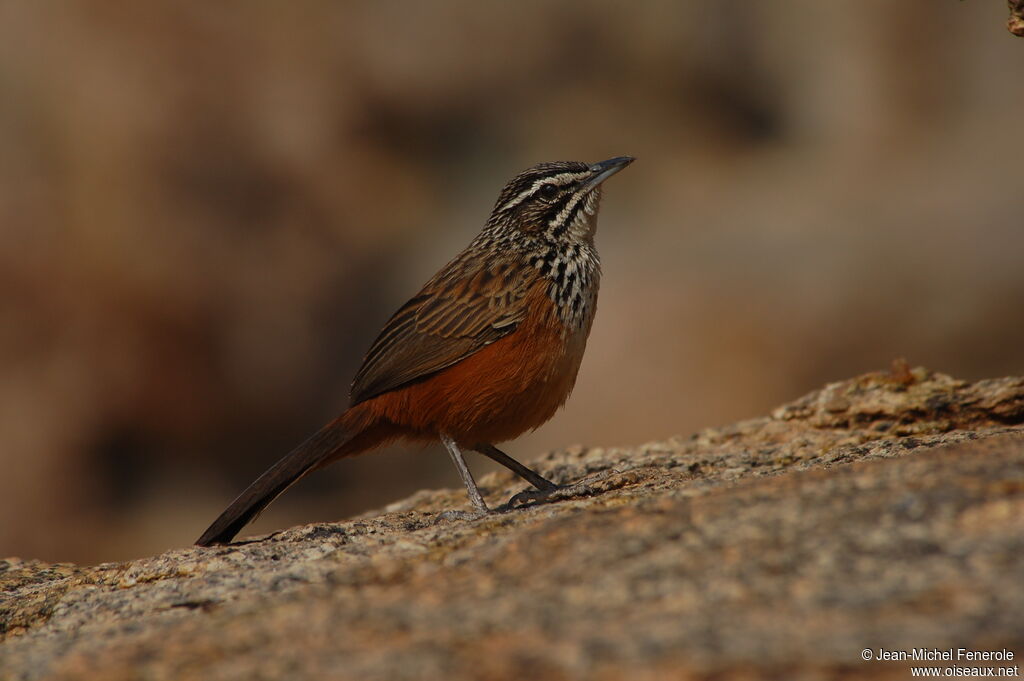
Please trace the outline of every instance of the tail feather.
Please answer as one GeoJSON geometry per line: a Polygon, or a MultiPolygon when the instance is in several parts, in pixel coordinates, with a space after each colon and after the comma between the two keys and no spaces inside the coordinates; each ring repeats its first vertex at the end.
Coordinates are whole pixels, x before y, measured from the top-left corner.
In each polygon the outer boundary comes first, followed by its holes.
{"type": "Polygon", "coordinates": [[[230,542],[241,529],[250,522],[284,491],[318,466],[328,463],[336,453],[360,432],[348,426],[343,416],[328,424],[290,452],[259,477],[231,503],[229,507],[213,522],[196,542],[199,547],[230,542]]]}

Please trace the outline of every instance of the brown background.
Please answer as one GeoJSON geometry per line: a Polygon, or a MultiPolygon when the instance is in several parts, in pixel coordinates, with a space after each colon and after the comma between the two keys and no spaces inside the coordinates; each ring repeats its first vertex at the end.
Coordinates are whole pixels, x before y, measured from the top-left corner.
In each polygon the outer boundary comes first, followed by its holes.
{"type": "MultiPolygon", "coordinates": [[[[1024,372],[1024,172],[1024,43],[1006,33],[1004,2],[873,1],[860,3],[704,1],[631,3],[321,2],[186,3],[152,0],[144,3],[8,2],[0,9],[0,555],[89,562],[138,556],[189,543],[241,488],[292,445],[343,408],[360,356],[388,315],[480,228],[504,180],[537,161],[635,155],[639,161],[608,184],[598,237],[606,269],[599,312],[575,396],[550,424],[506,448],[523,460],[567,443],[630,445],[755,415],[827,381],[886,366],[896,355],[967,379],[1024,372]]],[[[253,531],[339,517],[389,503],[419,488],[459,484],[442,451],[397,449],[342,463],[304,482],[272,506],[253,531]]]]}

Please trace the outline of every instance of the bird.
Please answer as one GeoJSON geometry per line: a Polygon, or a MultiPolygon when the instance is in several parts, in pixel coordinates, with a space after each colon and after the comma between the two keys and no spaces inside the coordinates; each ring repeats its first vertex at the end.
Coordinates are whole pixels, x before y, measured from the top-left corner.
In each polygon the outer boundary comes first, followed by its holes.
{"type": "Polygon", "coordinates": [[[230,543],[237,533],[284,491],[306,475],[333,462],[397,440],[442,443],[459,472],[476,515],[490,512],[462,455],[464,448],[487,456],[529,482],[542,498],[559,487],[495,447],[547,422],[567,400],[575,384],[595,313],[601,270],[595,239],[603,182],[635,161],[624,155],[595,163],[563,161],[538,164],[516,175],[504,186],[484,227],[469,244],[390,317],[368,351],[350,386],[350,407],[278,461],[244,490],[195,542],[200,546],[230,543]]]}

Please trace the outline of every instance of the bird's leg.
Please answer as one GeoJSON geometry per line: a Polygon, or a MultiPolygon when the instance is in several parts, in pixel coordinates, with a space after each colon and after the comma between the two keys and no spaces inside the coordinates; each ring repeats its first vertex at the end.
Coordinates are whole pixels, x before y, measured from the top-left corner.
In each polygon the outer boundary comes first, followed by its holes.
{"type": "Polygon", "coordinates": [[[594,479],[588,479],[565,485],[560,485],[553,483],[490,444],[476,445],[473,450],[488,457],[509,469],[532,484],[537,489],[520,492],[511,497],[501,510],[507,510],[532,503],[546,501],[554,501],[582,496],[587,496],[598,493],[592,485],[594,479]]]}
{"type": "Polygon", "coordinates": [[[474,447],[474,451],[484,455],[505,467],[527,481],[539,490],[551,492],[559,486],[546,479],[533,470],[514,459],[492,445],[488,444],[481,444],[474,447]]]}
{"type": "Polygon", "coordinates": [[[460,475],[465,486],[470,500],[477,512],[485,514],[489,512],[486,504],[476,485],[475,481],[457,445],[453,439],[445,434],[441,434],[441,440],[445,447],[448,451],[460,475]]]}

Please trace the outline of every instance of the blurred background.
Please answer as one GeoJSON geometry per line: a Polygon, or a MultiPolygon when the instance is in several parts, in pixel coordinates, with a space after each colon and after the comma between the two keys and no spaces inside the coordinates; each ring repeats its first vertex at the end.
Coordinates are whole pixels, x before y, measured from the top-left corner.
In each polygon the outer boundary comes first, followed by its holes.
{"type": "MultiPolygon", "coordinates": [[[[1001,0],[866,2],[702,0],[637,3],[551,2],[68,2],[0,2],[0,555],[82,563],[124,559],[189,544],[240,490],[282,454],[346,406],[350,377],[387,316],[479,231],[504,181],[534,162],[633,155],[640,160],[607,184],[598,239],[605,271],[598,316],[575,394],[553,422],[506,447],[523,461],[569,443],[628,446],[758,415],[827,382],[886,367],[895,356],[967,379],[1024,373],[1024,135],[1024,43],[1008,34],[1001,0]]],[[[339,464],[306,480],[271,506],[251,532],[334,519],[388,504],[420,488],[461,484],[443,449],[393,449],[339,464]]],[[[473,456],[470,463],[480,475],[492,466],[473,456]]]]}

